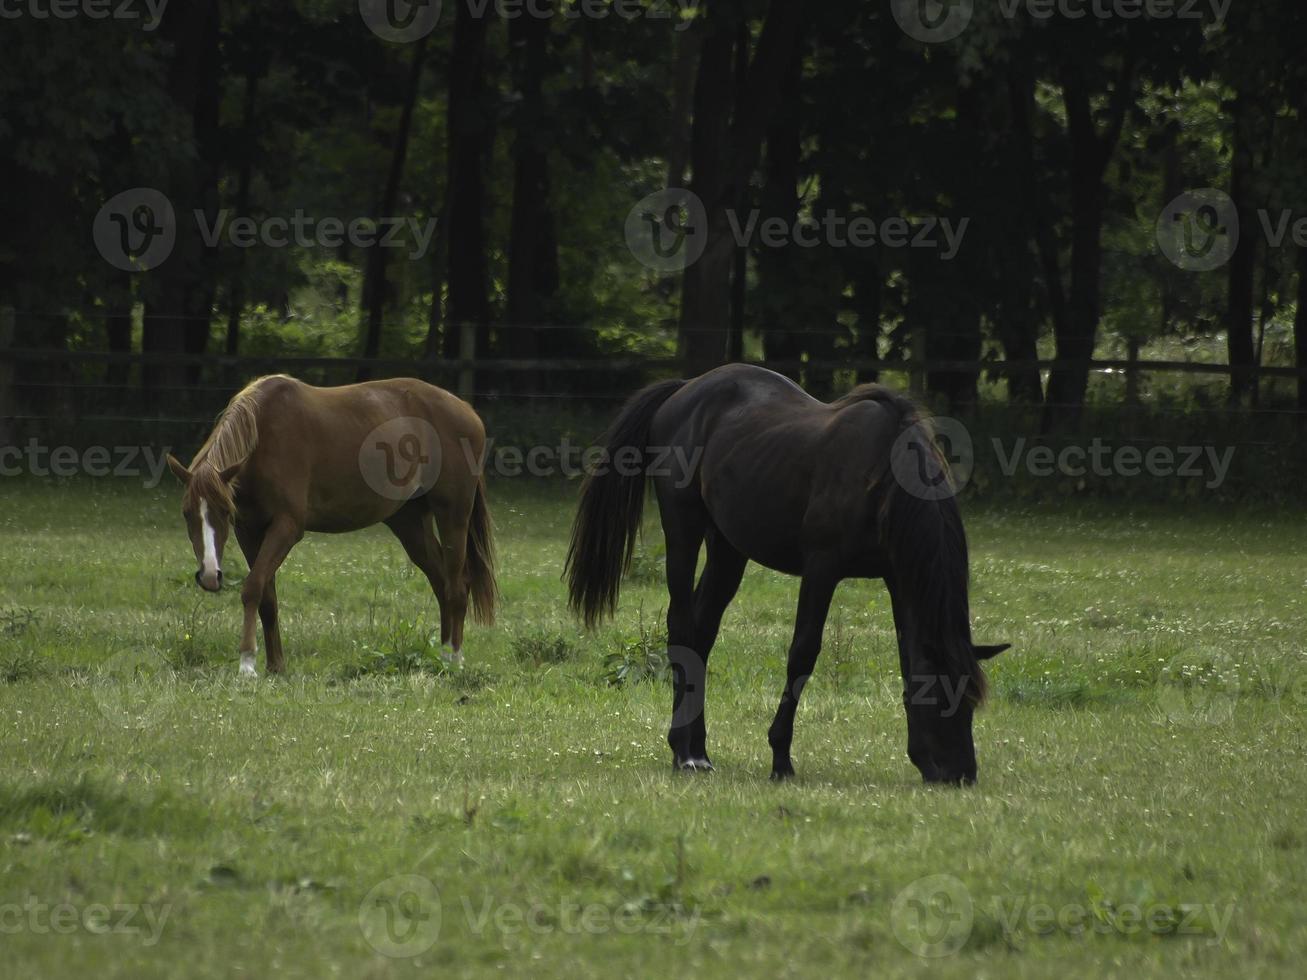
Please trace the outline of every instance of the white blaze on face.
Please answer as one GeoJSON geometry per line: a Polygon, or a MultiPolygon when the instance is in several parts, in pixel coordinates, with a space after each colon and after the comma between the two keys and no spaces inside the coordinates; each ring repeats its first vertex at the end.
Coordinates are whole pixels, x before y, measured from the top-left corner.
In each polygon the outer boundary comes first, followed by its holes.
{"type": "Polygon", "coordinates": [[[207,501],[201,500],[200,505],[200,513],[204,550],[202,566],[202,576],[205,581],[216,584],[216,580],[218,572],[218,564],[216,552],[216,535],[210,517],[207,501]]]}

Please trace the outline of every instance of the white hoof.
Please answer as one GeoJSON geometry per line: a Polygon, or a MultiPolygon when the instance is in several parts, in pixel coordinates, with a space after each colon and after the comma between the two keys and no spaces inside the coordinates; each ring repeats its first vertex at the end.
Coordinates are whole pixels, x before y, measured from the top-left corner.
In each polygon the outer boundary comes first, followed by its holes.
{"type": "Polygon", "coordinates": [[[242,653],[239,671],[239,676],[244,677],[256,677],[255,658],[253,653],[242,653]]]}
{"type": "Polygon", "coordinates": [[[461,667],[464,663],[464,657],[461,650],[455,650],[449,646],[443,646],[441,652],[442,659],[450,666],[461,667]]]}

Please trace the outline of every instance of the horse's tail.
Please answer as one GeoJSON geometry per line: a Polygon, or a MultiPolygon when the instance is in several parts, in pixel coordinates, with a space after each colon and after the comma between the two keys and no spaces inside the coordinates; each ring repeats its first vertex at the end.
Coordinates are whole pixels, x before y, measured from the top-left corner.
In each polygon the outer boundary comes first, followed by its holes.
{"type": "Polygon", "coordinates": [[[493,624],[498,593],[494,570],[495,560],[493,534],[493,524],[487,502],[484,476],[478,482],[469,524],[466,551],[466,565],[473,618],[476,622],[488,625],[493,624]]]}
{"type": "Polygon", "coordinates": [[[586,476],[565,565],[571,607],[590,628],[615,611],[622,577],[629,567],[642,516],[645,496],[648,440],[653,418],[662,405],[687,382],[678,380],[658,382],[643,389],[629,400],[604,435],[605,466],[586,476]]]}
{"type": "Polygon", "coordinates": [[[938,668],[947,672],[956,692],[959,686],[973,706],[982,703],[987,693],[987,680],[972,643],[968,594],[968,548],[959,508],[948,483],[948,464],[935,442],[931,423],[908,398],[888,394],[880,399],[899,411],[901,425],[886,470],[877,482],[882,494],[879,505],[879,531],[897,587],[914,617],[917,633],[938,668]]]}

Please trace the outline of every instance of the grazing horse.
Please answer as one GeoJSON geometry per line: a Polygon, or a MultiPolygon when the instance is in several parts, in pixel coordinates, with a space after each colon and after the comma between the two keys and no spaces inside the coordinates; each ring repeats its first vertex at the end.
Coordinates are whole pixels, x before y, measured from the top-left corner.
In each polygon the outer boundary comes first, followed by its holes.
{"type": "Polygon", "coordinates": [[[441,611],[441,638],[455,659],[461,658],[464,622],[470,598],[474,619],[492,622],[496,597],[491,522],[480,472],[485,449],[484,425],[471,407],[450,393],[416,379],[396,379],[330,388],[314,387],[282,374],[256,379],[231,399],[188,469],[170,454],[166,461],[185,488],[181,507],[199,568],[194,580],[208,592],[221,590],[224,545],[231,527],[250,568],[241,590],[244,618],[240,650],[240,674],[255,675],[255,615],[262,620],[268,673],[284,671],[275,580],[278,568],[306,531],[347,532],[384,522],[400,541],[410,560],[426,575],[441,611]]]}
{"type": "Polygon", "coordinates": [[[646,387],[629,400],[603,437],[606,462],[591,472],[583,486],[566,566],[571,606],[591,626],[613,613],[639,530],[648,476],[655,486],[666,544],[667,632],[674,687],[673,716],[668,736],[675,768],[710,771],[703,700],[708,657],[749,560],[801,578],[795,628],[788,659],[787,681],[769,735],[773,780],[792,776],[793,723],[802,688],[814,670],[834,589],[845,578],[883,578],[888,586],[895,620],[907,718],[909,757],[926,782],[973,783],[977,770],[972,730],[973,711],[985,698],[985,677],[979,662],[1007,648],[973,646],[970,629],[967,548],[960,514],[947,481],[947,468],[928,423],[909,400],[878,385],[864,385],[831,404],[820,403],[787,378],[759,367],[735,364],[715,369],[692,381],[666,381],[646,387]],[[694,579],[701,545],[706,544],[706,561],[696,587],[694,579]]]}

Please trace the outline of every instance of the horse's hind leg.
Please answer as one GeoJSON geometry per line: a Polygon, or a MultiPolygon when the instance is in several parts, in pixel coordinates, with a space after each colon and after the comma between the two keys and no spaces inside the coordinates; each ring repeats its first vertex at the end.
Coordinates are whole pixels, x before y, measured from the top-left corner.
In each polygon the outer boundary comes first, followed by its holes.
{"type": "Polygon", "coordinates": [[[442,644],[450,647],[455,660],[461,661],[464,627],[469,598],[469,582],[466,565],[469,523],[472,506],[470,498],[464,505],[456,506],[447,502],[433,502],[434,519],[439,531],[439,542],[436,546],[440,557],[444,590],[444,601],[442,605],[442,644]]]}
{"type": "Polygon", "coordinates": [[[692,739],[696,725],[702,725],[705,661],[696,648],[694,574],[707,523],[701,504],[676,501],[659,486],[660,509],[666,544],[666,575],[669,603],[667,612],[668,656],[673,678],[673,712],[667,739],[673,754],[673,766],[680,769],[709,769],[708,762],[693,755],[692,739]]]}
{"type": "Polygon", "coordinates": [[[794,718],[801,693],[813,671],[821,648],[824,626],[839,577],[821,565],[809,563],[801,582],[794,634],[788,657],[786,686],[782,694],[776,714],[768,733],[768,739],[773,752],[772,780],[784,779],[794,775],[791,754],[794,718]]]}
{"type": "Polygon", "coordinates": [[[400,542],[411,562],[426,576],[441,612],[442,643],[447,639],[444,578],[439,545],[435,537],[432,515],[424,504],[410,503],[403,507],[385,522],[388,527],[400,542]]]}
{"type": "MultiPolygon", "coordinates": [[[[739,588],[747,562],[746,558],[727,542],[715,527],[709,527],[706,537],[707,559],[694,594],[695,649],[702,660],[702,682],[705,692],[708,660],[718,635],[723,614],[739,588]]],[[[697,715],[692,722],[689,744],[689,758],[707,768],[712,768],[706,749],[706,709],[701,697],[697,715]]]]}

